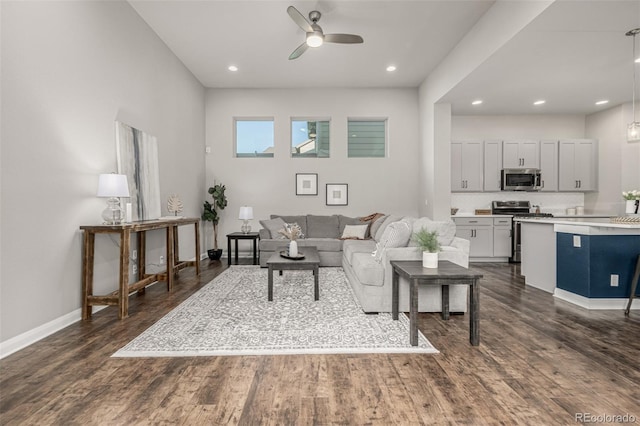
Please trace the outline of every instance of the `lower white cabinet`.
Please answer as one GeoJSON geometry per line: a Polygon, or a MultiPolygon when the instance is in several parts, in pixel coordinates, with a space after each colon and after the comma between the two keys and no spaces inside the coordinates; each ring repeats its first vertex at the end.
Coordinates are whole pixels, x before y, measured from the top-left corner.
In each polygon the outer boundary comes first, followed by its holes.
{"type": "Polygon", "coordinates": [[[474,217],[454,217],[453,219],[456,224],[456,236],[470,241],[470,252],[469,256],[471,261],[491,261],[497,258],[507,258],[511,256],[511,217],[474,217]]]}

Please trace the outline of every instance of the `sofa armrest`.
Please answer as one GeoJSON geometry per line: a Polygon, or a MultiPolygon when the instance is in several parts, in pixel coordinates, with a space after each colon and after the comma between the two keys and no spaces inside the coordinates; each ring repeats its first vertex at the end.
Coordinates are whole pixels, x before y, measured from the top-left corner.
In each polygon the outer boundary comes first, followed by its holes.
{"type": "Polygon", "coordinates": [[[470,241],[468,240],[457,237],[455,237],[450,245],[441,247],[441,251],[439,254],[439,260],[447,260],[465,268],[469,268],[469,261],[470,241]]]}
{"type": "Polygon", "coordinates": [[[461,250],[468,255],[470,251],[470,242],[469,240],[458,237],[454,237],[454,238],[450,246],[457,248],[461,250]]]}
{"type": "Polygon", "coordinates": [[[271,239],[271,235],[270,231],[264,228],[263,228],[259,230],[259,235],[260,239],[271,239]]]}

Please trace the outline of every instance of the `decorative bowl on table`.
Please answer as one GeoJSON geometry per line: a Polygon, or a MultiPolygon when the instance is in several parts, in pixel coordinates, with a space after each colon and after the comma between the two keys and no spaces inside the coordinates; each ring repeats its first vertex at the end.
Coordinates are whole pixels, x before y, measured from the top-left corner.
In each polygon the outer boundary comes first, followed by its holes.
{"type": "Polygon", "coordinates": [[[280,255],[281,257],[293,260],[300,260],[305,258],[305,257],[304,253],[300,252],[295,256],[290,256],[289,252],[285,250],[286,251],[280,251],[280,255]]]}

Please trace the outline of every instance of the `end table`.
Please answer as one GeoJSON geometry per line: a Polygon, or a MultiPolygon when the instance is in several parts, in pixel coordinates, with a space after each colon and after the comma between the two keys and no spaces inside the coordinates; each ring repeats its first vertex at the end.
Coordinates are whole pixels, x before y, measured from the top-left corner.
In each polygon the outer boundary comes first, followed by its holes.
{"type": "Polygon", "coordinates": [[[239,232],[235,232],[233,233],[227,234],[228,244],[228,265],[231,266],[231,241],[235,239],[235,251],[234,256],[235,264],[238,264],[238,240],[253,240],[253,265],[259,265],[258,242],[260,238],[258,232],[251,232],[247,233],[239,232]]]}

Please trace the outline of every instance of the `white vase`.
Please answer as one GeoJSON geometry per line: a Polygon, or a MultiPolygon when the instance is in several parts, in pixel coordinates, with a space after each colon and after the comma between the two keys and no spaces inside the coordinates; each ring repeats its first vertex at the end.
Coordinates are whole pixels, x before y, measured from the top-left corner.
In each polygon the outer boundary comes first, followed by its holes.
{"type": "Polygon", "coordinates": [[[638,212],[638,204],[637,204],[639,200],[626,200],[626,204],[625,213],[628,214],[637,214],[638,212]]]}
{"type": "Polygon", "coordinates": [[[289,244],[289,256],[294,257],[298,256],[298,250],[297,241],[293,240],[291,240],[289,244]]]}
{"type": "Polygon", "coordinates": [[[423,253],[423,262],[422,260],[423,267],[428,268],[437,268],[438,266],[438,253],[424,252],[423,253]]]}

